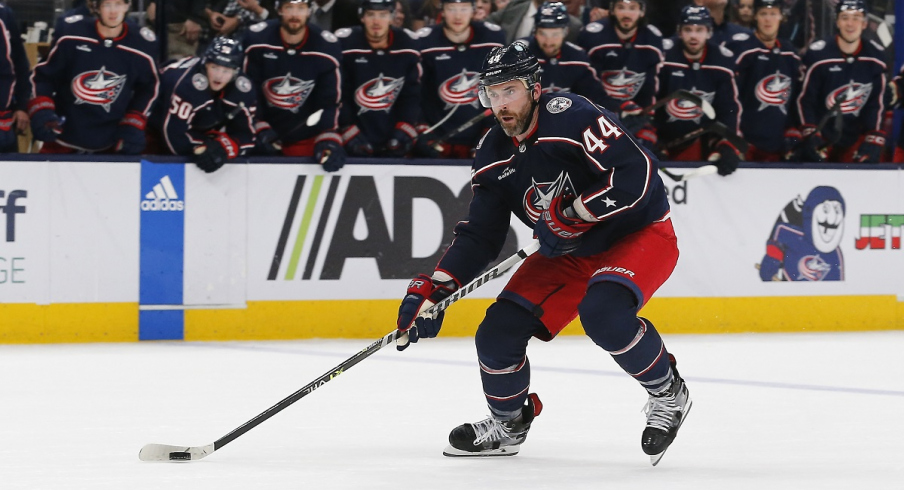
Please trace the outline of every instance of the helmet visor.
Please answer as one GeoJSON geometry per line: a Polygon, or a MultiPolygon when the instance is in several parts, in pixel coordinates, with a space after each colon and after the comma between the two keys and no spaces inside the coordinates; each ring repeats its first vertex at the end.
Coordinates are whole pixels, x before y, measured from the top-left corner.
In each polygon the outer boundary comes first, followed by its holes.
{"type": "Polygon", "coordinates": [[[478,95],[481,103],[484,108],[496,108],[518,102],[529,97],[529,91],[527,87],[527,82],[523,79],[516,79],[512,81],[496,85],[486,86],[481,86],[478,91],[478,95]],[[519,83],[510,83],[512,82],[521,82],[519,83]]]}

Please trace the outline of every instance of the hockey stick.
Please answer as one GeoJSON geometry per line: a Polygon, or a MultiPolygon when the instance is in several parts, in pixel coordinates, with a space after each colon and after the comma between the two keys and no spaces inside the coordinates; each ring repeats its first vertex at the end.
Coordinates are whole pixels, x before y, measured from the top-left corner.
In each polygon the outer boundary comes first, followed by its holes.
{"type": "Polygon", "coordinates": [[[431,133],[444,124],[457,110],[462,104],[456,104],[441,120],[432,126],[427,129],[421,134],[425,135],[431,133]]]}
{"type": "MultiPolygon", "coordinates": [[[[406,336],[400,336],[397,330],[393,330],[343,362],[250,420],[214,442],[203,446],[178,446],[159,444],[147,444],[139,451],[139,459],[143,461],[190,461],[199,460],[213,453],[315,390],[399,338],[406,336]]],[[[534,241],[461,288],[441,302],[429,307],[425,307],[421,314],[435,313],[444,310],[490,280],[500,275],[539,249],[539,243],[534,241]]]]}
{"type": "Polygon", "coordinates": [[[465,131],[474,125],[482,121],[493,114],[492,109],[487,109],[473,117],[441,138],[435,141],[433,146],[437,151],[441,151],[441,145],[452,138],[465,131]]]}
{"type": "Polygon", "coordinates": [[[749,147],[748,143],[742,138],[729,130],[722,122],[715,121],[705,126],[702,126],[688,133],[665,144],[662,149],[669,149],[677,147],[683,144],[696,139],[707,133],[713,133],[725,139],[737,148],[742,154],[746,154],[749,147]]]}
{"type": "Polygon", "coordinates": [[[664,106],[673,100],[680,99],[691,102],[699,106],[706,117],[710,119],[715,119],[716,113],[711,103],[705,100],[700,96],[685,89],[678,89],[665,97],[650,105],[644,108],[642,113],[651,117],[655,111],[664,106]]]}
{"type": "Polygon", "coordinates": [[[692,178],[713,174],[718,171],[718,166],[711,164],[707,164],[682,174],[677,174],[670,171],[664,167],[660,167],[658,170],[676,182],[680,182],[688,180],[692,178]]]}

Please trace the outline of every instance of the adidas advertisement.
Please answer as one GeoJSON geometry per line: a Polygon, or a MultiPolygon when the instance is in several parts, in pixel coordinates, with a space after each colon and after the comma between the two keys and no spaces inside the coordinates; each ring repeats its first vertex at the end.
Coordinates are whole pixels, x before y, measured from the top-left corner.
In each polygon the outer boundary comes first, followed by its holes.
{"type": "Polygon", "coordinates": [[[184,201],[179,199],[179,196],[175,188],[169,175],[165,175],[154,185],[153,189],[145,194],[145,199],[141,201],[141,211],[180,211],[184,210],[184,201]]]}

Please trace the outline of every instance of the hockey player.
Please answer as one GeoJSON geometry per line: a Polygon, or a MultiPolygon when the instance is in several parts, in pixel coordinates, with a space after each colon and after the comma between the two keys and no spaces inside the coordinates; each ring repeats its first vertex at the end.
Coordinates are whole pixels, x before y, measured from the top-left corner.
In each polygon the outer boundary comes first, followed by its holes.
{"type": "Polygon", "coordinates": [[[29,61],[25,52],[17,21],[13,12],[10,8],[0,2],[0,48],[6,55],[0,62],[0,70],[4,74],[0,80],[0,116],[0,153],[13,153],[18,152],[18,140],[17,135],[25,133],[29,123],[28,116],[26,112],[32,89],[31,81],[29,77],[30,71],[29,61]]]}
{"type": "Polygon", "coordinates": [[[29,107],[32,132],[35,138],[44,142],[41,153],[112,152],[135,155],[145,149],[145,128],[148,115],[158,95],[159,81],[155,59],[158,49],[155,34],[148,28],[135,29],[125,22],[131,0],[92,0],[96,18],[70,17],[45,61],[36,66],[32,75],[34,87],[29,107]]]}
{"type": "MultiPolygon", "coordinates": [[[[896,77],[889,84],[888,88],[889,92],[889,108],[900,108],[902,104],[902,96],[904,96],[904,65],[896,77]]],[[[894,148],[893,159],[893,163],[904,163],[904,130],[900,130],[896,144],[894,148]]]]}
{"type": "Polygon", "coordinates": [[[609,5],[608,23],[596,22],[587,24],[578,37],[578,44],[588,52],[592,66],[596,69],[608,98],[602,101],[603,106],[619,114],[624,124],[649,148],[655,147],[658,138],[654,127],[642,113],[642,108],[653,104],[658,88],[659,72],[663,59],[663,42],[661,34],[657,28],[646,23],[646,0],[613,0],[609,5]]]}
{"type": "Polygon", "coordinates": [[[802,127],[802,157],[804,161],[859,162],[878,163],[885,145],[886,135],[881,129],[884,106],[883,100],[886,81],[885,50],[877,43],[863,39],[862,34],[867,25],[865,0],[839,0],[836,9],[837,35],[811,44],[803,60],[805,70],[800,95],[797,100],[802,127]],[[826,124],[819,130],[820,121],[835,117],[831,114],[839,111],[843,118],[843,128],[839,134],[831,124],[826,124]]]}
{"type": "MultiPolygon", "coordinates": [[[[548,342],[579,315],[586,334],[646,389],[649,395],[646,427],[640,443],[655,466],[673,439],[692,405],[688,391],[652,322],[636,314],[670,275],[677,262],[678,252],[664,187],[657,173],[658,162],[618,123],[615,114],[571,93],[541,94],[538,61],[520,41],[490,52],[479,78],[481,103],[491,108],[498,122],[480,142],[472,171],[472,198],[467,217],[455,225],[454,239],[431,275],[421,274],[411,281],[399,310],[398,327],[412,343],[422,337],[435,337],[444,317],[419,316],[418,311],[444,299],[483,270],[502,250],[512,213],[539,237],[540,251],[526,259],[485,314],[475,339],[483,390],[492,415],[487,420],[460,425],[450,433],[447,456],[491,456],[516,454],[541,406],[537,394],[529,394],[530,366],[525,350],[532,336],[548,342]]],[[[401,350],[409,345],[401,335],[397,347],[401,350]]]]}
{"type": "Polygon", "coordinates": [[[258,89],[258,113],[257,138],[261,152],[271,154],[280,153],[291,156],[312,156],[327,172],[338,171],[345,163],[345,154],[340,136],[337,132],[339,111],[341,99],[340,46],[335,35],[308,23],[310,12],[310,0],[282,0],[276,5],[280,19],[258,23],[250,26],[244,43],[246,56],[244,71],[258,89]]]}
{"type": "Polygon", "coordinates": [[[201,58],[193,57],[174,62],[161,72],[161,100],[151,118],[151,127],[159,133],[169,153],[188,156],[205,172],[214,172],[229,160],[244,154],[254,148],[254,113],[256,109],[256,95],[252,82],[240,72],[245,53],[237,40],[220,37],[214,40],[201,58]]]}
{"type": "Polygon", "coordinates": [[[363,0],[359,9],[362,26],[340,29],[335,32],[342,45],[343,106],[340,115],[340,125],[346,150],[350,155],[364,157],[376,154],[391,157],[403,157],[411,150],[417,135],[415,127],[419,115],[421,67],[416,35],[408,31],[391,26],[396,0],[363,0]]]}
{"type": "Polygon", "coordinates": [[[423,70],[422,87],[422,104],[424,124],[419,126],[420,134],[437,125],[433,131],[418,138],[416,149],[421,156],[434,157],[470,158],[478,140],[490,123],[475,125],[452,138],[437,150],[436,139],[452,131],[482,112],[477,94],[478,75],[482,61],[490,49],[503,46],[505,37],[498,25],[473,20],[474,10],[474,0],[441,0],[442,24],[419,30],[423,70]]]}
{"type": "Polygon", "coordinates": [[[741,99],[742,113],[740,128],[750,145],[745,159],[752,161],[769,162],[779,162],[795,149],[800,140],[794,109],[794,99],[798,94],[801,71],[801,61],[790,42],[777,37],[783,17],[781,0],[754,0],[754,31],[753,35],[737,34],[735,40],[726,46],[737,55],[736,61],[737,83],[741,99]]]}
{"type": "Polygon", "coordinates": [[[535,14],[534,23],[534,36],[524,40],[531,52],[537,57],[541,67],[541,85],[544,93],[569,92],[584,96],[596,103],[602,103],[605,96],[596,72],[591,66],[586,52],[578,46],[565,41],[569,26],[569,18],[565,5],[560,2],[544,2],[535,14]]]}
{"type": "MultiPolygon", "coordinates": [[[[718,46],[708,40],[711,34],[712,20],[706,7],[692,6],[683,7],[678,27],[678,41],[666,50],[664,63],[660,76],[659,96],[663,97],[679,89],[686,89],[711,103],[716,113],[716,120],[724,125],[728,132],[734,133],[738,131],[741,110],[735,76],[734,54],[726,48],[718,46]]],[[[661,146],[670,160],[692,161],[709,160],[717,165],[719,174],[725,176],[735,171],[741,158],[740,150],[727,140],[707,134],[672,148],[667,147],[669,143],[707,124],[701,108],[694,103],[675,99],[658,111],[655,118],[661,146]]]]}

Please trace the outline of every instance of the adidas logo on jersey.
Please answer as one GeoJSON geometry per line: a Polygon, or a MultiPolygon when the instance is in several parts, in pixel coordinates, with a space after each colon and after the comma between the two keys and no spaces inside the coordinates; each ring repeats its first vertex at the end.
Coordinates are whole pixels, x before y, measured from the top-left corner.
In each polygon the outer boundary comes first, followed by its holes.
{"type": "Polygon", "coordinates": [[[152,191],[147,193],[142,201],[140,206],[142,211],[180,211],[184,210],[184,201],[178,199],[178,195],[168,175],[161,178],[160,182],[155,185],[152,191]]]}

